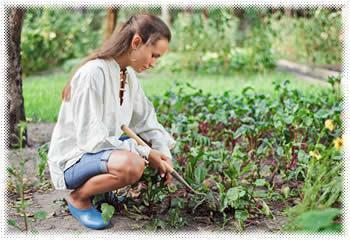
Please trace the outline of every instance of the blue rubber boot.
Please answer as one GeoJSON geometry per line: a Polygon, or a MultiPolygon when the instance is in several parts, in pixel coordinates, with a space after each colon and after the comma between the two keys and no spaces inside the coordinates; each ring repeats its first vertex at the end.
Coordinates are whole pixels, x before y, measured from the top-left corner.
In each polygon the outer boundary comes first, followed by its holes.
{"type": "Polygon", "coordinates": [[[69,209],[72,215],[78,219],[83,225],[89,228],[96,229],[101,229],[109,225],[111,221],[105,222],[104,223],[101,213],[94,207],[93,206],[87,209],[80,209],[76,208],[69,203],[67,200],[69,209]]]}

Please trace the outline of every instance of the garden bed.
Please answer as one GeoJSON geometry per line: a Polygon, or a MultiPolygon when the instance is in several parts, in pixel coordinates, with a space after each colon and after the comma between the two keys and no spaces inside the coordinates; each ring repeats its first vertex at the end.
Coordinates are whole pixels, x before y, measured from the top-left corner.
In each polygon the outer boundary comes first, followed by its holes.
{"type": "MultiPolygon", "coordinates": [[[[172,153],[175,160],[174,167],[196,191],[205,193],[211,199],[218,198],[218,204],[213,201],[203,201],[203,197],[191,194],[180,184],[174,180],[171,186],[165,187],[157,172],[146,166],[143,176],[136,185],[118,190],[116,194],[126,196],[125,201],[118,205],[110,205],[102,213],[112,218],[112,224],[106,231],[143,230],[156,231],[257,231],[299,231],[303,230],[315,232],[324,231],[341,231],[342,178],[341,129],[342,96],[339,87],[340,79],[330,78],[331,89],[326,89],[310,97],[305,97],[301,91],[288,88],[288,81],[274,83],[277,99],[267,94],[258,93],[251,87],[245,88],[239,96],[226,92],[222,95],[215,96],[195,88],[189,84],[178,84],[162,96],[158,96],[151,99],[158,114],[158,119],[176,139],[177,143],[172,153]],[[320,224],[309,226],[310,219],[321,219],[320,224]]],[[[68,214],[66,203],[62,198],[67,197],[68,191],[56,191],[52,189],[47,168],[42,168],[42,172],[36,177],[30,174],[25,182],[26,201],[32,200],[32,205],[40,204],[35,210],[28,206],[27,211],[33,211],[34,222],[29,222],[33,229],[43,223],[47,224],[52,221],[51,226],[47,230],[62,228],[59,222],[71,221],[62,231],[85,231],[81,224],[68,214]],[[52,205],[58,210],[48,212],[39,210],[52,205]],[[42,206],[39,202],[44,199],[51,199],[42,206]]],[[[38,147],[47,142],[51,134],[45,133],[42,127],[30,125],[29,134],[31,148],[25,149],[21,158],[31,157],[38,147]]],[[[23,223],[13,207],[15,200],[19,197],[14,188],[14,178],[8,183],[9,193],[9,217],[23,228],[23,223]]],[[[43,146],[36,162],[43,163],[47,153],[47,145],[43,146]]],[[[9,162],[18,161],[17,157],[12,157],[9,162]]],[[[52,125],[48,124],[46,128],[52,132],[52,125]]],[[[37,168],[32,166],[26,166],[26,170],[37,168]]],[[[34,161],[27,161],[27,165],[34,161]]]]}
{"type": "MultiPolygon", "coordinates": [[[[99,232],[83,227],[67,210],[67,206],[63,199],[68,197],[70,190],[60,191],[54,190],[50,184],[47,185],[43,184],[42,186],[32,187],[26,191],[26,197],[33,207],[27,209],[30,221],[29,230],[35,230],[42,234],[54,232],[71,233],[77,234],[89,232],[99,232]],[[34,214],[39,211],[44,211],[49,215],[44,219],[35,219],[34,214]]],[[[36,162],[39,163],[40,159],[37,153],[38,148],[49,141],[54,127],[55,123],[34,123],[28,125],[28,138],[30,146],[24,149],[24,158],[36,158],[36,162]]],[[[151,221],[146,219],[137,220],[137,216],[130,216],[124,211],[116,213],[111,220],[111,225],[103,231],[108,232],[143,231],[147,226],[149,231],[152,231],[151,221]]],[[[203,232],[211,232],[216,230],[220,230],[221,226],[213,221],[203,213],[203,209],[195,215],[185,211],[181,211],[181,215],[188,224],[179,230],[190,233],[203,232]]],[[[276,231],[281,228],[282,223],[287,217],[278,215],[278,211],[281,210],[281,204],[274,213],[275,219],[268,218],[262,215],[252,218],[246,225],[246,231],[251,232],[261,232],[276,231]]],[[[23,216],[16,212],[14,205],[19,200],[19,196],[15,193],[14,188],[8,192],[7,206],[8,204],[7,214],[7,218],[15,220],[23,230],[24,226],[23,216]]],[[[38,166],[34,166],[34,161],[29,161],[26,165],[26,178],[33,182],[39,180],[38,177],[33,177],[38,166]]],[[[169,213],[156,215],[156,218],[165,221],[169,219],[169,213]]],[[[227,224],[226,229],[237,230],[233,220],[227,224]]],[[[8,225],[8,233],[18,233],[18,228],[8,225]]],[[[10,156],[9,162],[16,162],[16,157],[10,156]]],[[[48,180],[50,177],[47,168],[44,175],[48,180]]]]}

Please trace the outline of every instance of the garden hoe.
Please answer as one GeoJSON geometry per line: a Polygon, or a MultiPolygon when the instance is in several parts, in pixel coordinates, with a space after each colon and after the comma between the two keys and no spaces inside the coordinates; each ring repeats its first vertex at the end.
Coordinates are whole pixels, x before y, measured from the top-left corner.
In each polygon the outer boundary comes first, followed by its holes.
{"type": "MultiPolygon", "coordinates": [[[[205,197],[202,201],[201,201],[194,207],[193,211],[200,205],[204,202],[205,199],[209,200],[208,196],[206,194],[195,191],[180,175],[177,171],[170,166],[167,162],[164,162],[168,173],[169,171],[174,178],[175,178],[186,187],[193,193],[197,195],[201,195],[205,197]]],[[[131,138],[135,140],[138,144],[143,146],[147,146],[147,144],[129,128],[127,126],[123,125],[122,124],[121,128],[124,132],[126,134],[131,138]]],[[[216,202],[215,205],[219,207],[219,203],[217,199],[215,197],[216,202]]],[[[144,160],[147,165],[149,163],[145,158],[144,160]]]]}

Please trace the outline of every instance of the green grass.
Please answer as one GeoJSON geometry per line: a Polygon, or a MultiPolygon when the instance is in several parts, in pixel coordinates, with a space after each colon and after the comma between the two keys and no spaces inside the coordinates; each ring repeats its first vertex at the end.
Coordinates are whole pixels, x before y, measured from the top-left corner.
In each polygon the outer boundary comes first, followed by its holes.
{"type": "Polygon", "coordinates": [[[273,81],[279,81],[290,80],[290,87],[298,89],[302,91],[307,95],[315,93],[325,88],[324,86],[305,81],[297,78],[293,74],[271,71],[269,72],[255,74],[251,73],[240,73],[230,76],[211,74],[201,74],[188,72],[174,73],[162,73],[146,75],[145,77],[139,77],[142,86],[146,94],[150,96],[162,95],[166,89],[172,86],[172,82],[176,81],[182,83],[188,82],[193,86],[201,89],[205,92],[208,92],[215,95],[222,94],[226,91],[230,91],[232,95],[240,95],[243,89],[249,86],[253,87],[258,92],[262,92],[272,94],[274,91],[273,81]]]}
{"type": "MultiPolygon", "coordinates": [[[[326,88],[319,85],[314,84],[297,79],[293,75],[279,72],[270,72],[254,74],[250,73],[240,73],[230,76],[210,74],[199,74],[187,72],[179,73],[151,73],[139,77],[142,86],[147,96],[163,95],[167,89],[171,87],[173,82],[177,81],[181,83],[189,83],[196,88],[200,88],[205,92],[209,92],[216,95],[222,94],[226,91],[230,90],[232,95],[239,94],[246,87],[251,86],[259,92],[269,93],[273,93],[273,81],[283,81],[287,79],[291,81],[291,88],[296,88],[301,90],[306,94],[311,94],[326,88]]],[[[51,74],[53,75],[35,76],[28,77],[23,80],[23,92],[26,117],[31,119],[35,122],[53,122],[57,121],[57,116],[61,102],[61,92],[71,74],[51,74]]]]}
{"type": "Polygon", "coordinates": [[[53,74],[49,75],[28,77],[23,80],[23,90],[25,113],[27,118],[32,118],[33,122],[53,122],[57,121],[57,117],[59,109],[61,102],[61,93],[66,83],[69,78],[70,74],[53,74]]]}

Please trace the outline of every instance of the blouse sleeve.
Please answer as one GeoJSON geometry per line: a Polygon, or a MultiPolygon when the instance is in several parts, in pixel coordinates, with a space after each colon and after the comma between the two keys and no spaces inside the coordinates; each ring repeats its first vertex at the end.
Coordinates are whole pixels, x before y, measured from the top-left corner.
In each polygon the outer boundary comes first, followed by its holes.
{"type": "Polygon", "coordinates": [[[153,105],[145,95],[137,79],[135,77],[135,83],[136,90],[135,99],[133,107],[133,113],[130,125],[131,128],[146,141],[151,143],[153,148],[158,150],[171,159],[172,157],[169,149],[173,148],[176,142],[158,121],[153,105]]]}
{"type": "Polygon", "coordinates": [[[150,150],[148,146],[139,146],[134,139],[130,139],[122,141],[116,136],[109,136],[108,129],[104,124],[102,120],[103,112],[103,102],[102,98],[103,91],[98,90],[103,88],[99,87],[99,85],[103,80],[104,76],[102,71],[90,71],[90,74],[83,74],[83,79],[78,80],[84,82],[84,86],[77,87],[72,99],[73,116],[73,120],[75,124],[77,145],[83,151],[93,153],[101,150],[102,149],[118,149],[137,153],[143,157],[148,157],[150,150]]]}

